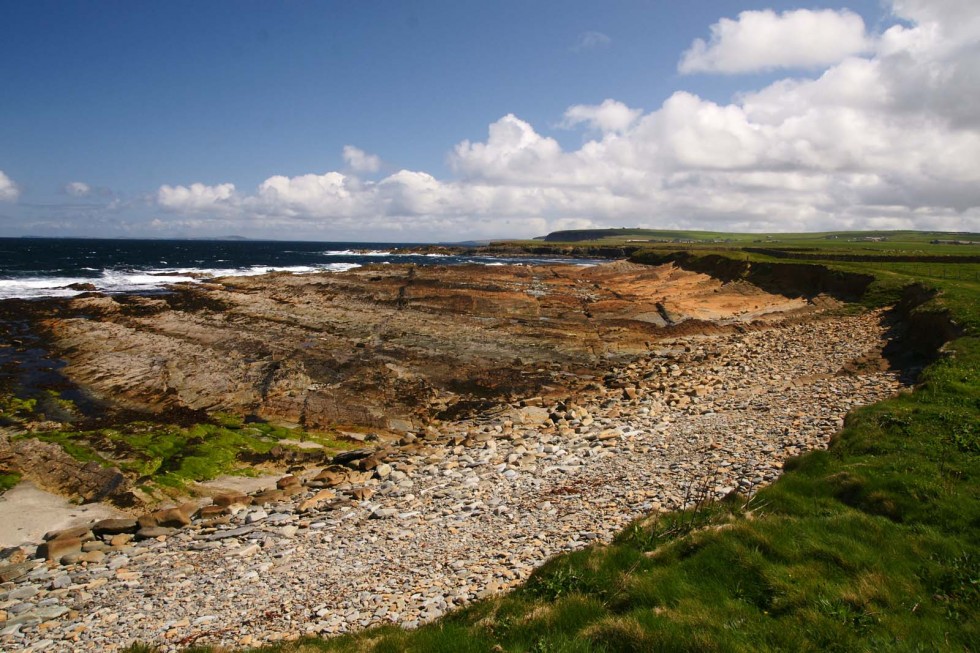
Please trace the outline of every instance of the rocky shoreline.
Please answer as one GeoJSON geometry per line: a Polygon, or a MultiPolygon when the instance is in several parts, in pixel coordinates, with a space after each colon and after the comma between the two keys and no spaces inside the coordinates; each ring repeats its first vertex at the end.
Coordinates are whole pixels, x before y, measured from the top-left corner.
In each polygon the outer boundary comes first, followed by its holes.
{"type": "Polygon", "coordinates": [[[786,458],[827,445],[851,407],[877,402],[902,386],[879,358],[885,334],[880,312],[855,316],[822,316],[760,328],[662,339],[560,398],[522,397],[467,419],[410,430],[397,445],[341,456],[332,467],[280,480],[280,489],[249,497],[215,497],[210,505],[176,506],[153,524],[116,524],[119,532],[79,533],[78,549],[47,561],[32,559],[34,548],[15,553],[0,570],[0,646],[5,650],[113,650],[137,640],[152,641],[168,651],[192,644],[251,645],[312,634],[342,633],[388,622],[412,628],[453,608],[516,585],[553,554],[607,541],[632,519],[652,511],[677,509],[701,497],[721,498],[734,490],[748,495],[777,478],[786,458]]]}

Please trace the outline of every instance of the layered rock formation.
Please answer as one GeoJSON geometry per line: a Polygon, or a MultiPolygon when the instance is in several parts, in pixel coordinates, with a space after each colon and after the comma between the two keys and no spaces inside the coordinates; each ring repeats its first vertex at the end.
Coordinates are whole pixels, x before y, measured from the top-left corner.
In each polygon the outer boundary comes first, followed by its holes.
{"type": "Polygon", "coordinates": [[[10,469],[21,470],[41,488],[70,497],[77,497],[86,502],[109,500],[121,505],[128,505],[133,501],[129,493],[131,482],[118,468],[104,467],[95,462],[83,462],[75,459],[57,445],[33,439],[11,439],[10,434],[0,430],[0,469],[10,469]]]}
{"type": "Polygon", "coordinates": [[[57,355],[69,362],[63,372],[82,387],[115,404],[157,412],[172,409],[223,411],[321,428],[345,423],[406,432],[436,417],[451,418],[504,400],[566,390],[585,383],[609,364],[647,350],[656,337],[713,331],[808,310],[813,305],[764,292],[748,284],[722,282],[670,266],[652,267],[619,262],[598,266],[372,266],[341,273],[302,275],[275,274],[178,287],[172,294],[155,297],[87,295],[72,300],[42,322],[57,355]]]}

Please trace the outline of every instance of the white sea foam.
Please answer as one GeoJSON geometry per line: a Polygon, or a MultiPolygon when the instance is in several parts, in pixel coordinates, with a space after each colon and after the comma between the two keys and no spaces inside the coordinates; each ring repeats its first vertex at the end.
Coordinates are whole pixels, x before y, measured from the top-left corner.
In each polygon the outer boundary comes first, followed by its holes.
{"type": "Polygon", "coordinates": [[[37,277],[17,279],[0,279],[0,299],[55,297],[71,297],[85,291],[66,287],[73,284],[92,284],[99,292],[114,293],[162,289],[169,285],[179,283],[195,283],[211,278],[241,276],[254,276],[275,272],[288,272],[296,274],[305,274],[321,272],[340,272],[359,267],[356,263],[333,263],[319,266],[252,266],[245,268],[168,268],[135,271],[104,270],[99,277],[37,277]]]}
{"type": "Polygon", "coordinates": [[[63,287],[73,283],[85,282],[89,280],[78,278],[51,277],[53,278],[8,279],[0,280],[0,299],[15,298],[58,297],[72,296],[81,292],[63,287]]]}
{"type": "Polygon", "coordinates": [[[381,250],[368,250],[364,251],[344,250],[329,250],[320,253],[324,256],[365,256],[376,257],[395,256],[400,255],[393,252],[381,250]]]}

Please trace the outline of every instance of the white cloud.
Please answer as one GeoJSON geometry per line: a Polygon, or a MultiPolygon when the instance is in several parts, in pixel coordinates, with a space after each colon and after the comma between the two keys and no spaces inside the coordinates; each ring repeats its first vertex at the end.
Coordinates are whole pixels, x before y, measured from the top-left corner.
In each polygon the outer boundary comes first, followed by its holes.
{"type": "Polygon", "coordinates": [[[585,128],[583,145],[569,150],[511,113],[490,124],[485,140],[461,141],[448,156],[454,178],[441,180],[423,171],[401,170],[376,182],[338,172],[269,178],[252,193],[238,193],[232,184],[160,187],[158,204],[202,223],[235,220],[295,234],[375,238],[380,234],[414,240],[502,236],[532,236],[563,227],[642,226],[756,231],[885,228],[977,230],[980,223],[980,120],[971,109],[980,105],[980,85],[965,82],[980,72],[980,27],[962,29],[969,18],[956,1],[932,4],[905,0],[895,7],[910,24],[891,27],[876,39],[873,53],[843,59],[813,79],[783,79],[724,104],[711,102],[687,92],[676,92],[657,109],[645,114],[611,98],[598,105],[574,105],[565,112],[562,126],[585,128]]]}
{"type": "Polygon", "coordinates": [[[235,198],[235,184],[228,183],[210,186],[199,183],[194,183],[189,186],[161,186],[157,193],[156,202],[164,208],[181,212],[189,212],[212,211],[231,206],[235,198]]]}
{"type": "Polygon", "coordinates": [[[579,35],[572,50],[577,52],[582,51],[599,49],[608,47],[612,43],[612,39],[604,33],[596,31],[587,31],[579,35]]]}
{"type": "Polygon", "coordinates": [[[463,141],[456,146],[450,162],[455,171],[470,179],[495,180],[520,180],[531,181],[543,174],[548,177],[562,153],[561,147],[555,139],[539,136],[531,125],[512,114],[508,114],[489,126],[489,136],[486,143],[463,141]]]}
{"type": "Polygon", "coordinates": [[[381,168],[381,159],[375,155],[371,155],[356,147],[347,144],[343,149],[343,158],[346,164],[355,172],[375,173],[381,168]]]}
{"type": "Polygon", "coordinates": [[[8,201],[12,202],[17,200],[20,194],[20,188],[0,169],[0,201],[8,201]]]}
{"type": "Polygon", "coordinates": [[[710,27],[711,35],[709,42],[697,38],[682,56],[678,69],[681,73],[709,72],[726,73],[743,73],[773,70],[783,68],[820,68],[843,61],[847,57],[868,51],[871,46],[862,18],[853,12],[847,11],[798,9],[778,14],[771,10],[741,12],[736,20],[723,18],[710,27]]]}
{"type": "Polygon", "coordinates": [[[80,198],[87,197],[92,193],[92,189],[89,184],[77,181],[75,182],[70,182],[64,186],[64,192],[71,196],[80,198]]]}
{"type": "Polygon", "coordinates": [[[570,128],[585,122],[593,129],[605,132],[622,132],[629,128],[643,113],[641,109],[632,109],[620,102],[612,99],[606,99],[599,105],[575,105],[566,110],[562,124],[566,128],[570,128]]]}

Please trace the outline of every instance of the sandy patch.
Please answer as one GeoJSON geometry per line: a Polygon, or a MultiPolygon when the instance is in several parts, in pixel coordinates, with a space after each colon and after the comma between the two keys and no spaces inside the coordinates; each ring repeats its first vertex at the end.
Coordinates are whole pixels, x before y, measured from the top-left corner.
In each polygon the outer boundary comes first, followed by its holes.
{"type": "Polygon", "coordinates": [[[280,439],[278,443],[297,447],[301,449],[323,449],[324,445],[310,441],[303,441],[291,439],[280,439]]]}
{"type": "Polygon", "coordinates": [[[69,528],[106,518],[131,516],[122,511],[103,504],[96,503],[81,505],[73,504],[64,497],[42,490],[29,481],[24,481],[0,496],[0,546],[6,547],[29,543],[40,542],[47,531],[69,528]]]}
{"type": "Polygon", "coordinates": [[[276,487],[276,483],[282,477],[282,473],[275,475],[266,475],[255,477],[232,476],[228,475],[218,477],[209,481],[198,483],[198,486],[218,492],[224,491],[231,492],[242,492],[248,494],[276,487]]]}

